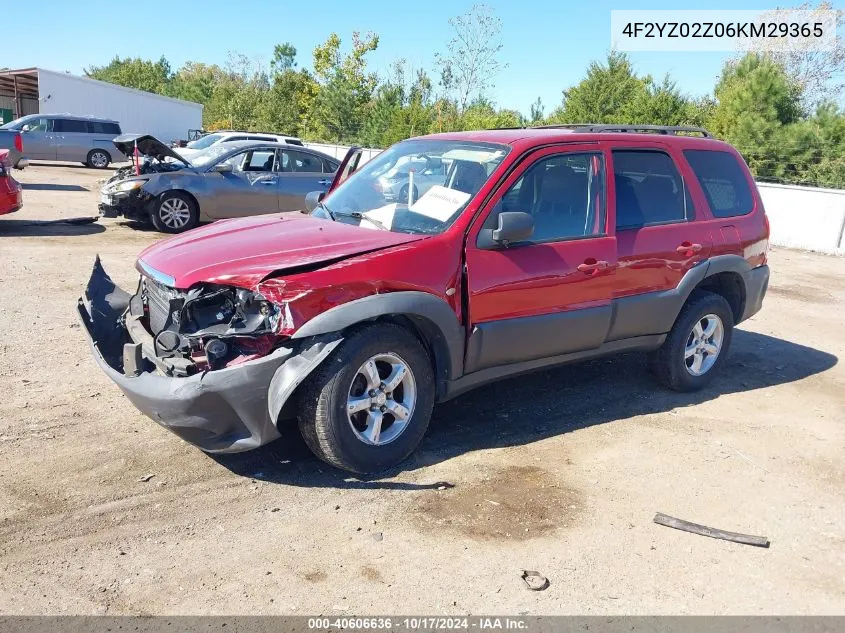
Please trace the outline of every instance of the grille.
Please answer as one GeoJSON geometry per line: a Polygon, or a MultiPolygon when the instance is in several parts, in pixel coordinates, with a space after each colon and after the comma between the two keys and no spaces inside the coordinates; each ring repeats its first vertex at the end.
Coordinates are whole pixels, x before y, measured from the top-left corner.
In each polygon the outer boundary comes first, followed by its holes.
{"type": "Polygon", "coordinates": [[[171,300],[178,299],[182,299],[184,295],[179,291],[163,285],[149,278],[145,278],[144,283],[146,297],[146,301],[149,313],[149,323],[152,334],[156,335],[167,327],[171,311],[171,300]]]}

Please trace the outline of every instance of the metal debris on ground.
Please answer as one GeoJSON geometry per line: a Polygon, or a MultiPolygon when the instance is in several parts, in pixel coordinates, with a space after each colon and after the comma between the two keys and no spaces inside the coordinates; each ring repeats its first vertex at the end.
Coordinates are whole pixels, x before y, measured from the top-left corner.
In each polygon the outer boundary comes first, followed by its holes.
{"type": "Polygon", "coordinates": [[[141,482],[147,482],[151,480],[155,475],[153,474],[148,474],[141,476],[138,481],[141,482]]]}
{"type": "Polygon", "coordinates": [[[730,532],[693,523],[680,519],[675,518],[658,512],[653,519],[655,523],[680,530],[689,532],[700,535],[758,547],[768,548],[770,544],[769,538],[763,536],[759,536],[730,532]]]}
{"type": "Polygon", "coordinates": [[[537,571],[529,570],[522,570],[521,575],[520,576],[525,583],[528,589],[535,591],[542,591],[549,587],[550,583],[548,579],[537,571]]]}
{"type": "Polygon", "coordinates": [[[442,490],[449,489],[456,487],[452,484],[448,482],[438,482],[432,485],[438,490],[442,490]]]}

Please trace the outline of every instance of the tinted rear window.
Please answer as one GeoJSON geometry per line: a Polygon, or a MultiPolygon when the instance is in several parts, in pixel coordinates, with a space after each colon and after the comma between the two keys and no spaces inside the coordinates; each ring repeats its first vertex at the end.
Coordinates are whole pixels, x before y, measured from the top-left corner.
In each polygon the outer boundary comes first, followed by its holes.
{"type": "Polygon", "coordinates": [[[661,224],[686,221],[695,217],[692,203],[683,181],[671,157],[662,151],[613,150],[614,178],[616,193],[616,227],[621,230],[661,224]]]}
{"type": "Polygon", "coordinates": [[[96,121],[87,121],[87,130],[91,133],[113,135],[120,135],[120,128],[116,123],[96,121]]]}
{"type": "Polygon", "coordinates": [[[719,218],[745,215],[753,209],[753,195],[744,171],[733,153],[721,151],[697,150],[685,150],[684,154],[703,189],[713,215],[719,218]]]}
{"type": "Polygon", "coordinates": [[[86,133],[88,129],[86,121],[69,119],[56,119],[54,122],[54,132],[77,133],[86,133]]]}

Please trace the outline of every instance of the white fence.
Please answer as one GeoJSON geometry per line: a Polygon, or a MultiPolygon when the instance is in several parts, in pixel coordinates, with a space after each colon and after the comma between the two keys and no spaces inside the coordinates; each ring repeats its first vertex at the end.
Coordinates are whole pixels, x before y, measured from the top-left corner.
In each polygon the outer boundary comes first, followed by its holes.
{"type": "MultiPolygon", "coordinates": [[[[342,160],[351,146],[305,142],[304,145],[309,148],[319,151],[342,160]]],[[[362,161],[360,164],[367,162],[383,150],[379,149],[363,148],[362,161]]]]}
{"type": "Polygon", "coordinates": [[[757,183],[769,219],[771,231],[770,243],[774,245],[796,248],[831,254],[845,255],[845,191],[839,190],[767,183],[757,183]]]}
{"type": "MultiPolygon", "coordinates": [[[[766,183],[757,183],[769,219],[771,231],[770,244],[820,252],[830,254],[845,255],[845,190],[828,189],[766,183]]],[[[306,143],[306,146],[342,159],[350,146],[326,144],[306,143]]],[[[363,161],[368,161],[382,150],[369,148],[364,150],[363,161]]]]}

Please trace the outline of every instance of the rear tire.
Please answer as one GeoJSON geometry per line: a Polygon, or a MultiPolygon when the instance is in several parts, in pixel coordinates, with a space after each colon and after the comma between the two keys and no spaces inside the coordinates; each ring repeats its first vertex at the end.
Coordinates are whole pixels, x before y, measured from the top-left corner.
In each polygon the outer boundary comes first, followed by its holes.
{"type": "Polygon", "coordinates": [[[671,389],[682,392],[697,391],[710,382],[724,363],[732,340],[733,326],[733,313],[726,299],[720,295],[704,291],[695,291],[687,301],[662,346],[650,355],[650,367],[659,381],[671,389]]]}
{"type": "Polygon", "coordinates": [[[88,167],[98,169],[107,169],[111,161],[111,157],[109,153],[103,150],[96,149],[89,152],[85,163],[88,167]]]}
{"type": "Polygon", "coordinates": [[[150,216],[154,228],[160,232],[174,234],[183,232],[195,227],[198,223],[198,208],[193,199],[185,193],[176,191],[163,193],[156,202],[150,216]]]}
{"type": "Polygon", "coordinates": [[[426,431],[434,403],[434,378],[430,360],[423,346],[408,330],[396,324],[372,324],[350,334],[305,382],[299,395],[298,412],[299,427],[306,444],[318,458],[338,468],[361,474],[379,472],[396,465],[408,457],[418,445],[426,431]]]}

